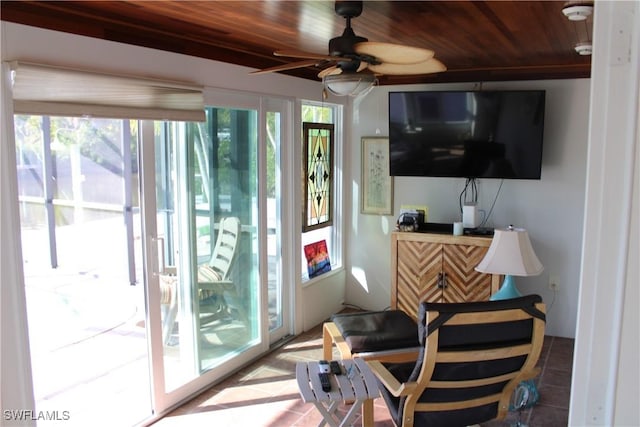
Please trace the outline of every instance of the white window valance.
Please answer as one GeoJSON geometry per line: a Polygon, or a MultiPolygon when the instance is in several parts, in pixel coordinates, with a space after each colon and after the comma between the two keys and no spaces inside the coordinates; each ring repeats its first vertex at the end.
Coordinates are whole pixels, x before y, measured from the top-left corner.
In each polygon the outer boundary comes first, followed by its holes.
{"type": "Polygon", "coordinates": [[[86,116],[110,118],[185,121],[205,121],[203,88],[191,84],[108,74],[15,61],[10,63],[13,87],[14,110],[15,114],[33,114],[63,116],[86,116]]]}

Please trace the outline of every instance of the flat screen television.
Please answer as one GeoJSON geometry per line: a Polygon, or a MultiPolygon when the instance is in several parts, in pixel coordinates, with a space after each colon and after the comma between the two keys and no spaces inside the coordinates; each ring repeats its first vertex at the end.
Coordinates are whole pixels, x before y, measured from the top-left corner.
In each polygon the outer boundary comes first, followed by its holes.
{"type": "Polygon", "coordinates": [[[541,173],[545,104],[545,90],[487,91],[406,91],[389,93],[389,147],[390,175],[397,176],[531,179],[540,179],[541,173]]]}

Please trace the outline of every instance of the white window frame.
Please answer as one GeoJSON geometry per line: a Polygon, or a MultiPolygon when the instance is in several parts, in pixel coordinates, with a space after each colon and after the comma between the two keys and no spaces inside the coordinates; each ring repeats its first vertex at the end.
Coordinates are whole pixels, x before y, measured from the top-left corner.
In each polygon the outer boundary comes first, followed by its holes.
{"type": "MultiPolygon", "coordinates": [[[[344,178],[344,105],[306,100],[302,100],[298,109],[300,116],[303,106],[309,106],[327,108],[331,108],[334,127],[334,140],[333,151],[334,159],[333,170],[334,176],[333,183],[332,208],[333,225],[302,233],[302,227],[300,222],[300,247],[299,251],[301,258],[301,282],[303,287],[310,286],[339,272],[344,268],[343,252],[344,242],[343,188],[344,178]],[[331,245],[327,245],[331,264],[331,271],[313,278],[309,278],[306,266],[306,260],[304,254],[304,245],[308,243],[304,239],[305,235],[320,233],[327,228],[331,228],[331,245]]],[[[307,203],[303,198],[303,188],[297,188],[300,195],[301,203],[307,203]]],[[[300,162],[304,162],[301,142],[299,144],[300,162]]],[[[300,117],[298,134],[302,136],[302,117],[300,117]]],[[[312,238],[309,243],[316,240],[312,238]]]]}

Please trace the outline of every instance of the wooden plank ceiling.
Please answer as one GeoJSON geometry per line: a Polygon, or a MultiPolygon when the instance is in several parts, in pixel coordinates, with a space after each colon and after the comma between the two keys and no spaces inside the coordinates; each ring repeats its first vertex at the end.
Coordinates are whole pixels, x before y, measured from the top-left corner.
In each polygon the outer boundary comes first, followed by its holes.
{"type": "MultiPolygon", "coordinates": [[[[1,20],[222,61],[259,69],[292,62],[298,59],[272,56],[275,50],[293,49],[322,54],[328,53],[328,40],[341,34],[345,26],[345,19],[335,14],[334,1],[1,1],[1,20]]],[[[351,21],[355,33],[372,41],[402,44],[432,49],[448,69],[444,72],[432,75],[404,76],[382,76],[379,84],[403,84],[445,82],[475,82],[503,80],[582,78],[590,76],[590,56],[579,56],[574,49],[576,43],[591,40],[592,20],[571,22],[562,14],[563,1],[364,1],[363,14],[351,21]]],[[[320,68],[308,67],[283,72],[290,75],[317,81],[320,68]]]]}

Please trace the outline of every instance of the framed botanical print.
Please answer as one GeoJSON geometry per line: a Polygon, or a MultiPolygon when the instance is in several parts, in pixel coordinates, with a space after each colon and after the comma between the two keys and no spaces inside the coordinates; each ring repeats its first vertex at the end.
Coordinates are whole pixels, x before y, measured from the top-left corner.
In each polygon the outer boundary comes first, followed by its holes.
{"type": "Polygon", "coordinates": [[[393,214],[393,177],[390,176],[389,169],[389,139],[386,137],[362,137],[361,178],[361,212],[365,214],[388,215],[393,214]]]}
{"type": "Polygon", "coordinates": [[[334,136],[334,124],[303,122],[303,180],[304,193],[302,226],[303,232],[332,225],[333,199],[333,158],[334,136]]]}

